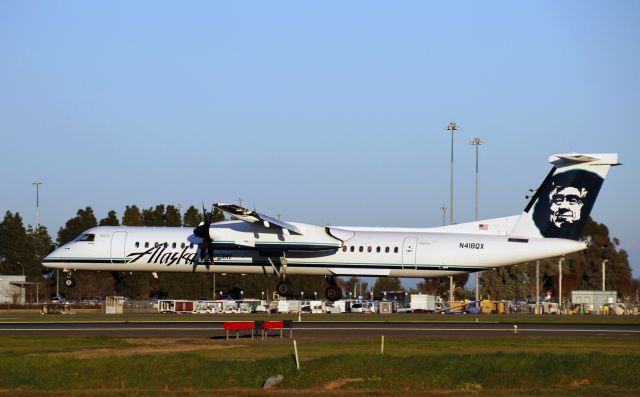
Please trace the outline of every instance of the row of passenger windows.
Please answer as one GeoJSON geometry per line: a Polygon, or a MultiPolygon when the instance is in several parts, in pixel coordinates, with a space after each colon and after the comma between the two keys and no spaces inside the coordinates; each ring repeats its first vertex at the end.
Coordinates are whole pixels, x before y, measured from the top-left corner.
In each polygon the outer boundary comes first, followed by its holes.
{"type": "MultiPolygon", "coordinates": [[[[342,249],[343,252],[355,252],[356,248],[356,246],[343,246],[342,249]]],[[[382,247],[378,246],[374,248],[376,253],[381,253],[382,251],[382,247]]],[[[364,246],[360,246],[357,248],[359,253],[360,252],[364,252],[365,247],[364,246]]],[[[368,253],[373,252],[373,247],[371,246],[367,246],[366,248],[368,253]]],[[[384,247],[384,253],[389,253],[390,251],[390,247],[386,246],[388,247],[384,247]]],[[[393,251],[394,253],[398,253],[399,252],[399,248],[397,247],[393,247],[393,251]]]]}
{"type": "MultiPolygon", "coordinates": [[[[165,243],[154,242],[153,245],[156,248],[162,245],[163,245],[165,249],[169,247],[169,243],[165,242],[165,243]]],[[[184,241],[180,243],[180,248],[183,249],[188,245],[184,241]]],[[[176,242],[172,242],[174,243],[171,243],[171,247],[175,249],[178,246],[176,242]]],[[[144,242],[144,248],[148,248],[150,247],[150,243],[148,242],[144,242]]],[[[135,247],[138,248],[141,246],[141,242],[135,242],[135,247]]],[[[190,249],[194,248],[194,244],[190,242],[189,247],[190,249]]]]}

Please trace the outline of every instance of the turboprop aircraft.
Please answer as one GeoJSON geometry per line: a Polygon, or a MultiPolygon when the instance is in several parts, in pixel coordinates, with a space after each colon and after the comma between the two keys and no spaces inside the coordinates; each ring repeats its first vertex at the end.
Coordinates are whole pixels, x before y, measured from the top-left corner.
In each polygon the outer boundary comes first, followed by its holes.
{"type": "Polygon", "coordinates": [[[182,227],[93,227],[43,259],[43,266],[66,270],[65,286],[74,287],[73,272],[80,270],[133,272],[140,271],[152,272],[156,278],[158,272],[208,272],[277,275],[280,279],[277,288],[278,295],[293,296],[293,289],[287,275],[324,275],[328,283],[325,295],[328,300],[340,300],[343,291],[335,283],[335,276],[354,276],[436,277],[483,270],[572,253],[586,248],[588,243],[579,239],[609,168],[618,164],[618,154],[553,154],[549,159],[553,167],[520,215],[433,228],[403,228],[326,226],[284,221],[235,205],[219,203],[212,205],[231,216],[232,220],[214,223],[204,209],[205,221],[192,230],[182,227]]]}

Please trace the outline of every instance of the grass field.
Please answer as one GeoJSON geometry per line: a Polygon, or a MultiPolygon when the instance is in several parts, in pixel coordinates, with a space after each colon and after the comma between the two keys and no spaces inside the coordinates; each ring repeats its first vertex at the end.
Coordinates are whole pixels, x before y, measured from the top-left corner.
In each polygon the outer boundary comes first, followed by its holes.
{"type": "MultiPolygon", "coordinates": [[[[397,322],[482,322],[516,324],[557,323],[570,324],[640,324],[640,316],[564,315],[455,315],[408,313],[398,314],[371,314],[352,313],[348,314],[302,314],[302,321],[374,321],[397,322]]],[[[86,321],[112,321],[116,322],[129,321],[225,321],[278,320],[283,319],[298,320],[298,314],[273,314],[268,316],[264,314],[161,314],[156,312],[119,315],[106,315],[92,309],[87,310],[79,309],[70,314],[41,315],[38,310],[0,310],[0,322],[63,322],[86,321]]]]}
{"type": "Polygon", "coordinates": [[[512,335],[508,337],[441,337],[388,338],[385,342],[385,355],[380,355],[380,340],[376,338],[338,340],[308,339],[297,340],[302,370],[296,370],[291,339],[271,338],[267,341],[235,340],[143,338],[124,338],[100,336],[0,336],[0,394],[15,396],[50,395],[83,395],[96,396],[119,395],[160,396],[168,395],[203,396],[236,395],[391,395],[563,395],[637,395],[640,388],[640,338],[585,337],[558,338],[512,335]],[[285,376],[283,382],[267,393],[261,388],[267,378],[278,374],[285,376]]]}

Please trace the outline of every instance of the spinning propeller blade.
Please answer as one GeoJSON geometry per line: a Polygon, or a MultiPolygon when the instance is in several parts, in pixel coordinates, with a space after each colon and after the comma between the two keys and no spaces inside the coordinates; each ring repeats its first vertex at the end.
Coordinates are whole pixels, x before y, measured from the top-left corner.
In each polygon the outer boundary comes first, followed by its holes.
{"type": "MultiPolygon", "coordinates": [[[[203,209],[203,215],[204,221],[194,228],[193,233],[194,235],[203,239],[202,243],[200,245],[200,262],[213,263],[213,256],[214,252],[210,235],[209,231],[212,220],[213,214],[213,209],[208,215],[203,203],[202,205],[203,209]],[[204,260],[208,258],[208,261],[204,260]]],[[[194,265],[193,269],[195,273],[196,263],[195,256],[193,261],[194,265]]]]}

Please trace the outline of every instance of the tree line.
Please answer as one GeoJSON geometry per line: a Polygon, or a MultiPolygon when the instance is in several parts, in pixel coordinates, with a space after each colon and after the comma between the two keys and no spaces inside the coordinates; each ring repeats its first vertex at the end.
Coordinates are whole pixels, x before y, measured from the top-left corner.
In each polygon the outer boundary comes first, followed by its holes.
{"type": "MultiPolygon", "coordinates": [[[[198,273],[159,273],[157,280],[149,273],[79,271],[73,274],[78,284],[72,289],[59,285],[60,293],[70,300],[96,296],[121,295],[136,299],[161,298],[167,297],[192,299],[217,297],[221,295],[235,297],[270,297],[278,281],[278,277],[261,275],[217,274],[214,281],[212,274],[198,273]]],[[[633,279],[626,251],[620,248],[618,240],[610,237],[606,226],[589,219],[582,238],[591,242],[587,250],[565,256],[563,273],[563,293],[567,299],[573,289],[601,290],[601,262],[607,258],[606,290],[616,290],[622,296],[631,296],[639,287],[640,279],[633,279]]],[[[54,249],[54,243],[45,226],[35,229],[30,225],[25,227],[20,214],[7,211],[0,225],[0,274],[24,274],[28,281],[40,283],[41,296],[52,296],[55,292],[56,281],[55,272],[42,266],[42,259],[54,249]]],[[[192,205],[182,214],[177,206],[160,204],[153,207],[140,209],[137,205],[127,205],[120,220],[115,210],[108,211],[105,217],[98,220],[91,207],[82,208],[57,231],[56,246],[64,245],[92,226],[153,226],[194,227],[203,221],[203,214],[192,205]]],[[[517,288],[521,297],[535,297],[535,262],[481,272],[481,296],[492,299],[513,299],[517,288]]],[[[382,297],[387,290],[389,297],[401,295],[406,291],[397,277],[380,277],[371,287],[367,282],[356,277],[337,280],[347,296],[352,295],[382,297]]],[[[321,276],[293,276],[291,280],[299,294],[308,297],[323,297],[327,285],[321,276]]],[[[558,258],[540,260],[541,295],[550,290],[555,297],[558,290],[558,258]]],[[[448,277],[424,279],[408,292],[420,292],[446,296],[449,289],[448,277]]],[[[455,276],[456,285],[463,287],[469,278],[469,274],[455,276]]],[[[216,208],[212,216],[213,223],[224,220],[224,214],[216,208]]],[[[473,292],[458,287],[456,297],[472,296],[473,292]]],[[[28,291],[31,296],[36,291],[28,291]]]]}

